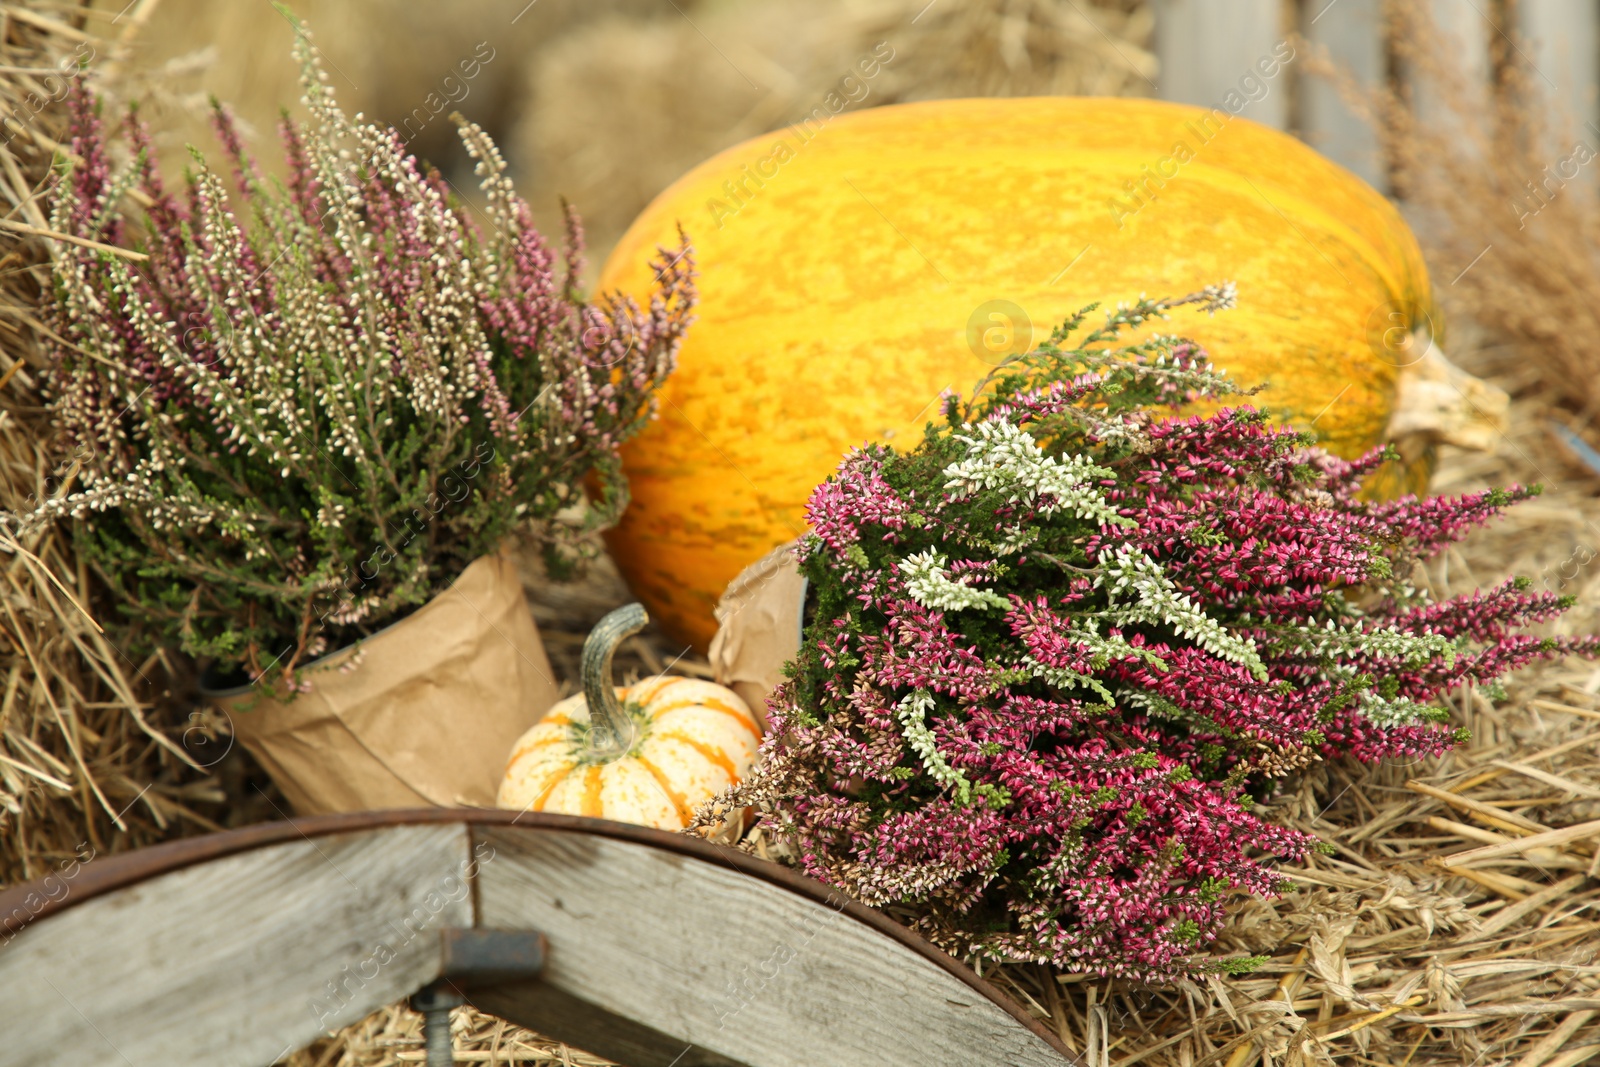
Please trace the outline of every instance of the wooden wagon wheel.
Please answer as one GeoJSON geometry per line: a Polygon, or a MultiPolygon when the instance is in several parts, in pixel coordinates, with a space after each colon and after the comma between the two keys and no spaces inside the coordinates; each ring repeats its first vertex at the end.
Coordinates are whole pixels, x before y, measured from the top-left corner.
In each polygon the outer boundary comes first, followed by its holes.
{"type": "Polygon", "coordinates": [[[970,970],[888,919],[782,867],[681,835],[575,817],[495,811],[427,810],[328,816],[255,826],[91,861],[69,873],[0,892],[0,1067],[54,1063],[261,1065],[440,979],[482,1010],[634,1067],[987,1064],[1060,1065],[1073,1059],[1058,1039],[970,970]],[[546,947],[536,979],[511,975],[526,959],[533,930],[546,947]]]}

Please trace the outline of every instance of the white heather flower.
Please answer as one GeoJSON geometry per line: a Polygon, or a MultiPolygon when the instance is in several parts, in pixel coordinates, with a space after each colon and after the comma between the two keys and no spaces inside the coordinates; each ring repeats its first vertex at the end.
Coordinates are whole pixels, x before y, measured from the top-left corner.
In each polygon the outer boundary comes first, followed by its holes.
{"type": "Polygon", "coordinates": [[[967,445],[965,458],[944,468],[947,490],[970,495],[983,490],[1008,491],[1010,501],[1036,507],[1046,517],[1065,509],[1081,518],[1117,525],[1129,525],[1131,521],[1117,514],[1093,482],[1113,476],[1111,471],[1097,466],[1081,455],[1064,458],[1046,456],[1034,438],[1007,418],[996,416],[974,425],[969,423],[962,428],[970,433],[952,435],[967,445]]]}
{"type": "Polygon", "coordinates": [[[1173,719],[1183,717],[1183,710],[1171,700],[1159,694],[1144,689],[1130,689],[1119,692],[1119,703],[1125,706],[1138,707],[1153,715],[1164,718],[1173,719]]]}
{"type": "Polygon", "coordinates": [[[346,516],[346,508],[341,504],[330,502],[319,506],[317,523],[325,528],[335,529],[341,526],[346,516]]]}
{"type": "Polygon", "coordinates": [[[1265,678],[1266,670],[1252,641],[1231,633],[1220,623],[1209,616],[1186,595],[1178,592],[1157,562],[1141,551],[1124,545],[1102,550],[1099,559],[1101,569],[1095,580],[1096,586],[1105,588],[1113,604],[1112,617],[1118,622],[1166,625],[1212,654],[1244,666],[1259,678],[1265,678]],[[1118,604],[1127,594],[1133,594],[1135,600],[1118,604]]]}
{"type": "Polygon", "coordinates": [[[1455,641],[1442,635],[1409,633],[1392,627],[1363,630],[1358,627],[1340,627],[1330,618],[1322,630],[1312,626],[1301,627],[1286,639],[1291,646],[1319,656],[1335,655],[1344,656],[1359,652],[1375,657],[1400,659],[1406,666],[1414,667],[1428,663],[1436,656],[1442,656],[1447,666],[1453,664],[1456,650],[1455,641]]]}
{"type": "Polygon", "coordinates": [[[947,559],[932,549],[909,556],[897,564],[897,568],[905,578],[908,592],[915,601],[925,607],[936,610],[960,610],[977,607],[1009,608],[1010,603],[1006,598],[989,590],[975,589],[956,579],[952,579],[944,569],[947,559]]]}
{"type": "Polygon", "coordinates": [[[1386,699],[1370,691],[1361,694],[1360,710],[1374,725],[1384,728],[1392,728],[1413,725],[1437,717],[1441,709],[1428,705],[1420,704],[1407,698],[1386,699]]]}
{"type": "Polygon", "coordinates": [[[1093,618],[1074,618],[1068,633],[1071,639],[1087,647],[1092,655],[1098,659],[1140,658],[1164,670],[1166,664],[1159,656],[1147,648],[1135,646],[1120,636],[1101,635],[1098,630],[1098,621],[1093,618]]]}
{"type": "Polygon", "coordinates": [[[1218,285],[1207,286],[1201,292],[1206,301],[1203,308],[1207,313],[1213,315],[1218,311],[1233,309],[1237,304],[1237,288],[1234,282],[1228,281],[1218,285]]]}
{"type": "Polygon", "coordinates": [[[901,725],[906,742],[921,760],[929,776],[939,783],[954,788],[960,801],[965,804],[970,795],[970,784],[962,773],[949,765],[937,749],[934,736],[926,723],[926,715],[934,706],[934,699],[929,690],[918,688],[897,703],[896,715],[901,725]]]}
{"type": "Polygon", "coordinates": [[[1094,676],[1042,663],[1031,655],[1024,658],[1023,665],[1035,678],[1040,678],[1057,689],[1068,689],[1081,686],[1091,689],[1108,704],[1114,703],[1114,698],[1111,692],[1094,676]]]}
{"type": "MultiPolygon", "coordinates": [[[[1067,635],[1073,641],[1087,648],[1097,667],[1113,659],[1139,658],[1162,670],[1167,664],[1157,655],[1148,649],[1135,646],[1121,637],[1099,634],[1097,621],[1092,618],[1075,618],[1067,635]]],[[[1022,666],[1038,678],[1057,688],[1089,687],[1108,704],[1116,703],[1112,693],[1097,679],[1090,675],[1043,663],[1031,655],[1024,658],[1022,666]]]]}

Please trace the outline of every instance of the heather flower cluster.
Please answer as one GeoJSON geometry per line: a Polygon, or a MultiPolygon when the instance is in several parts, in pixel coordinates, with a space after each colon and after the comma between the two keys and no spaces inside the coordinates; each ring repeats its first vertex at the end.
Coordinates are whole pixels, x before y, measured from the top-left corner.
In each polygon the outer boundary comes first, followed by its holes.
{"type": "Polygon", "coordinates": [[[1246,968],[1252,961],[1206,958],[1231,893],[1273,894],[1284,887],[1273,858],[1301,859],[1317,842],[1252,810],[1280,777],[1321,758],[1437,755],[1459,739],[1435,697],[1463,683],[1487,684],[1536,657],[1597,650],[1596,639],[1542,639],[1518,631],[1567,606],[1518,582],[1438,603],[1406,582],[1419,561],[1533,491],[1519,488],[1451,499],[1363,501],[1358,485],[1386,456],[1343,462],[1245,406],[1179,417],[1185,404],[1238,392],[1192,343],[1166,336],[1127,346],[1117,336],[1183,302],[1225,307],[1233,294],[1219,288],[1176,301],[1140,300],[1068,347],[1086,315],[1069,320],[1043,347],[998,369],[969,400],[946,396],[944,419],[908,454],[878,444],[855,450],[813,495],[799,557],[816,601],[794,672],[772,701],[774,723],[756,777],[724,800],[756,805],[770,831],[791,842],[805,872],[904,916],[954,954],[1155,980],[1246,968]]]}
{"type": "Polygon", "coordinates": [[[76,463],[77,491],[47,502],[25,522],[77,517],[83,550],[153,639],[262,677],[270,668],[292,685],[297,664],[369,633],[424,602],[515,531],[531,531],[554,565],[570,564],[585,532],[614,521],[628,501],[617,448],[655,415],[654,392],[671,371],[696,298],[688,244],[663,254],[648,309],[620,296],[591,305],[581,298],[582,230],[570,214],[564,256],[547,246],[506,176],[502,156],[480,128],[462,121],[461,135],[482,179],[482,210],[460,201],[444,179],[409,156],[397,131],[348,119],[338,107],[304,33],[296,35],[310,124],[283,119],[287,182],[266,179],[247,156],[225,110],[215,112],[229,173],[214,172],[198,152],[182,193],[164,188],[145,128],[131,115],[125,128],[132,161],[114,172],[93,101],[76,97],[72,166],[52,208],[54,229],[83,239],[146,252],[138,263],[84,245],[66,245],[55,266],[57,363],[51,383],[54,415],[76,463]]]}

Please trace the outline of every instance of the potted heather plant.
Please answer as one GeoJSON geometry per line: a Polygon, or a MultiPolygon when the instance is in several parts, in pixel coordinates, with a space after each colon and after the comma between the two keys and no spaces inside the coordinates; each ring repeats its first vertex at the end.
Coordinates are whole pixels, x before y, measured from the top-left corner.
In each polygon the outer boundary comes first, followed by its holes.
{"type": "MultiPolygon", "coordinates": [[[[1321,758],[1437,755],[1460,739],[1435,697],[1465,683],[1484,685],[1535,657],[1597,650],[1597,638],[1541,638],[1518,631],[1557,614],[1568,602],[1515,582],[1437,603],[1410,581],[1417,563],[1535,490],[1516,488],[1449,499],[1363,501],[1357,484],[1386,460],[1382,451],[1346,463],[1248,407],[1218,408],[1235,389],[1193,344],[1169,336],[1123,345],[1117,335],[1187,303],[1218,312],[1233,302],[1230,286],[1175,299],[1123,305],[1078,340],[1088,308],[1036,350],[1000,366],[969,399],[946,395],[943,419],[908,453],[877,444],[854,451],[809,500],[809,531],[795,549],[808,607],[800,650],[769,704],[771,727],[755,775],[700,816],[710,826],[731,806],[750,806],[806,872],[903,917],[954,955],[1156,980],[1249,968],[1252,960],[1207,957],[1232,891],[1271,895],[1285,884],[1271,857],[1300,858],[1318,843],[1254,811],[1278,778],[1321,758]],[[1202,400],[1212,413],[1178,418],[1173,412],[1202,400]]],[[[794,582],[771,582],[785,602],[793,619],[794,582]]]]}
{"type": "Polygon", "coordinates": [[[182,198],[163,188],[145,129],[130,115],[131,162],[115,173],[90,99],[77,97],[70,169],[53,207],[53,227],[86,243],[65,246],[55,265],[57,360],[50,383],[56,420],[76,462],[77,490],[42,505],[32,521],[75,518],[80,546],[133,624],[126,640],[178,647],[244,684],[224,697],[234,728],[302,811],[431,803],[492,804],[505,750],[556,698],[555,686],[505,544],[514,534],[534,539],[555,571],[568,570],[585,532],[614,521],[628,500],[616,448],[654,414],[653,392],[670,372],[695,299],[688,245],[664,255],[649,309],[620,297],[591,305],[579,297],[582,231],[570,214],[565,253],[559,258],[534,229],[496,148],[476,125],[459,124],[482,181],[482,211],[459,201],[446,181],[411,158],[395,131],[348,120],[337,106],[303,33],[297,35],[310,127],[283,119],[287,182],[262,177],[220,106],[215,114],[230,173],[216,173],[198,152],[182,198]],[[140,249],[140,262],[105,251],[105,246],[140,249]]]}

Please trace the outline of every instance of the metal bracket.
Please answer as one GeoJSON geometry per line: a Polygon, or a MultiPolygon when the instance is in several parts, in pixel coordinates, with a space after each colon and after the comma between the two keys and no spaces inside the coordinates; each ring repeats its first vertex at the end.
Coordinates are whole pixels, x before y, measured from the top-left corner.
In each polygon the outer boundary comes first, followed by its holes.
{"type": "Polygon", "coordinates": [[[547,943],[543,934],[536,931],[471,928],[445,928],[441,930],[442,962],[441,978],[459,986],[531,979],[538,976],[545,961],[547,943]]]}
{"type": "Polygon", "coordinates": [[[441,976],[410,997],[410,1007],[424,1016],[424,1039],[428,1067],[453,1067],[453,1048],[450,1029],[450,1011],[466,1002],[461,989],[512,981],[527,980],[538,976],[543,966],[546,950],[545,936],[537,931],[449,927],[441,929],[441,976]]]}

